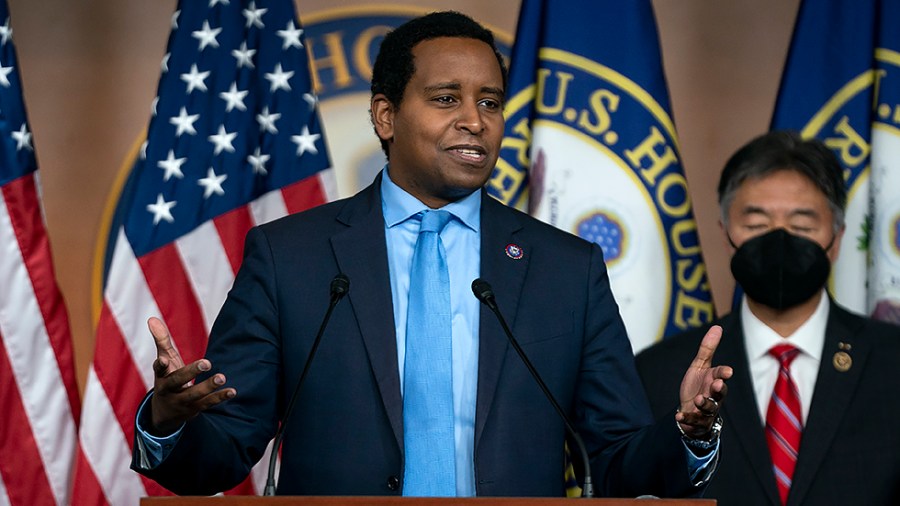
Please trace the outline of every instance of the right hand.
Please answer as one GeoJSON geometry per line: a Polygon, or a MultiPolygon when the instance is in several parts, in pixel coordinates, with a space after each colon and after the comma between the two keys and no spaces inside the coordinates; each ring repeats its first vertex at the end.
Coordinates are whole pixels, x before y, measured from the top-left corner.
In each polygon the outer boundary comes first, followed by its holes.
{"type": "Polygon", "coordinates": [[[148,321],[148,326],[154,338],[157,350],[157,358],[153,364],[155,380],[151,406],[153,427],[159,434],[170,434],[178,429],[181,425],[201,412],[235,396],[237,391],[233,388],[222,388],[226,383],[224,374],[218,373],[199,383],[194,384],[194,379],[202,372],[208,371],[212,365],[207,359],[200,359],[186,366],[175,348],[168,330],[164,323],[158,318],[152,317],[148,321]]]}
{"type": "Polygon", "coordinates": [[[714,421],[718,418],[720,406],[728,392],[726,381],[733,376],[733,368],[723,365],[712,367],[713,357],[722,337],[722,328],[715,324],[707,332],[702,340],[697,353],[682,381],[680,389],[681,403],[675,417],[683,432],[692,438],[707,439],[714,421]]]}

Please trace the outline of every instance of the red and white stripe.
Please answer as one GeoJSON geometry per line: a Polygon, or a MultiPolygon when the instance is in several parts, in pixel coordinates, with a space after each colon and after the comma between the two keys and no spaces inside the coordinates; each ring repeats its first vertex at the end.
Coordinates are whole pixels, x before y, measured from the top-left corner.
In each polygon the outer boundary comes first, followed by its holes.
{"type": "MultiPolygon", "coordinates": [[[[136,504],[139,497],[170,494],[160,486],[129,470],[134,432],[134,417],[140,401],[153,384],[152,363],[156,357],[155,345],[145,323],[150,316],[161,316],[166,323],[186,364],[204,356],[209,330],[232,284],[241,259],[245,233],[254,225],[315,206],[334,196],[333,173],[328,169],[308,179],[265,195],[249,205],[222,215],[198,227],[186,236],[137,259],[123,232],[119,231],[108,274],[97,332],[96,349],[85,393],[73,498],[77,504],[136,504]]],[[[236,493],[255,494],[263,488],[254,471],[254,478],[236,489],[236,493]]]]}
{"type": "Polygon", "coordinates": [[[0,504],[69,504],[72,463],[76,445],[79,406],[74,370],[71,338],[68,319],[61,295],[56,284],[49,245],[37,192],[36,174],[31,173],[3,185],[0,207],[0,345],[0,408],[3,412],[0,433],[0,504]]]}
{"type": "Polygon", "coordinates": [[[767,411],[766,422],[766,437],[778,489],[782,504],[786,504],[792,483],[792,479],[798,457],[798,452],[802,436],[801,407],[799,392],[790,372],[790,366],[801,350],[789,344],[780,344],[771,348],[769,353],[779,361],[779,373],[767,411]]]}

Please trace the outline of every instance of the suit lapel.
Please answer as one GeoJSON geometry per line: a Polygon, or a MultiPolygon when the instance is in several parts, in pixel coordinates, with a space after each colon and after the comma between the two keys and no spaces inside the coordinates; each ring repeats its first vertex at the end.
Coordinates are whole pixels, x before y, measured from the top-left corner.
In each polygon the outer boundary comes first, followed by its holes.
{"type": "MultiPolygon", "coordinates": [[[[491,284],[501,313],[512,330],[514,324],[531,252],[531,246],[518,232],[523,227],[515,212],[482,192],[481,229],[481,278],[491,284]],[[523,257],[517,260],[507,255],[507,245],[518,245],[524,252],[523,257]]],[[[475,428],[475,448],[477,449],[494,396],[508,346],[508,340],[495,315],[483,304],[480,311],[478,382],[475,428]]]]}
{"type": "MultiPolygon", "coordinates": [[[[733,366],[734,375],[728,382],[729,392],[722,409],[726,427],[723,437],[735,440],[747,456],[754,475],[769,498],[770,504],[781,504],[775,481],[761,418],[759,414],[744,341],[744,337],[739,312],[735,312],[723,322],[723,338],[716,353],[716,363],[733,366]]],[[[725,460],[736,456],[723,456],[725,460]]]]}
{"type": "Polygon", "coordinates": [[[383,217],[380,194],[381,174],[371,186],[349,200],[337,219],[347,225],[347,229],[333,236],[331,240],[333,250],[340,268],[351,280],[351,289],[348,296],[370,359],[370,363],[391,425],[399,447],[403,452],[402,417],[402,405],[397,358],[396,336],[394,329],[392,300],[383,217]]]}
{"type": "Polygon", "coordinates": [[[837,306],[832,301],[830,310],[821,362],[812,401],[801,441],[797,466],[795,471],[789,500],[789,504],[800,504],[808,491],[837,433],[860,379],[870,348],[865,340],[857,339],[860,324],[847,312],[837,306]],[[851,345],[852,366],[845,372],[838,371],[833,364],[833,355],[839,351],[840,342],[851,345]]]}

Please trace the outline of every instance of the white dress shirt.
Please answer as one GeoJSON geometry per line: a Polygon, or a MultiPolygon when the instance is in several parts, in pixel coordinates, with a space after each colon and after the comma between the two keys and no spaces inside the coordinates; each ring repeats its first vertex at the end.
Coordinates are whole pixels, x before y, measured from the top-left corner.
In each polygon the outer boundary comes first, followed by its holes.
{"type": "Polygon", "coordinates": [[[822,356],[825,338],[825,332],[830,308],[829,299],[823,289],[820,295],[820,301],[811,317],[805,322],[790,336],[782,337],[755,316],[749,308],[745,296],[741,305],[741,316],[745,345],[761,421],[765,424],[768,407],[779,372],[779,361],[768,353],[775,345],[789,343],[801,351],[791,364],[790,372],[799,392],[801,407],[801,421],[805,425],[814,391],[817,376],[822,356]]]}

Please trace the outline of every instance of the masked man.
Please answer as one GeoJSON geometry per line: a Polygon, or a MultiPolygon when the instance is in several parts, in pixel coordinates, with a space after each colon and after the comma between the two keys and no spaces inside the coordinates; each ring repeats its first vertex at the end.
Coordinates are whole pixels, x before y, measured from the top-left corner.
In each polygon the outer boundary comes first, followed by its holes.
{"type": "MultiPolygon", "coordinates": [[[[745,294],[738,309],[719,321],[725,336],[714,359],[734,366],[728,403],[721,412],[730,437],[723,439],[721,464],[705,495],[724,505],[791,505],[900,504],[900,374],[900,329],[849,313],[830,298],[825,286],[845,232],[844,211],[847,195],[840,165],[830,150],[817,140],[803,140],[794,133],[773,132],[754,139],[733,155],[724,168],[718,188],[722,230],[732,253],[731,271],[745,294]]],[[[678,392],[671,386],[690,359],[703,330],[695,331],[659,343],[639,355],[638,366],[656,417],[668,412],[678,401],[678,392]]]]}

